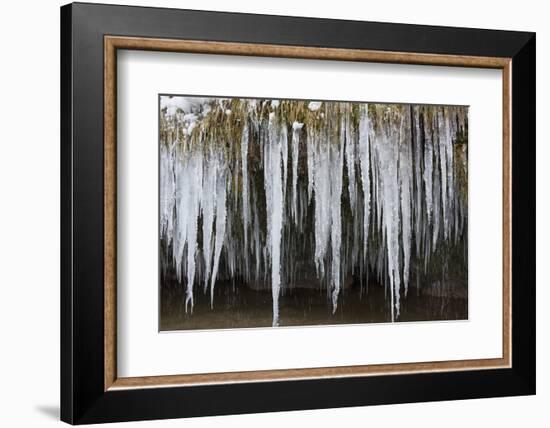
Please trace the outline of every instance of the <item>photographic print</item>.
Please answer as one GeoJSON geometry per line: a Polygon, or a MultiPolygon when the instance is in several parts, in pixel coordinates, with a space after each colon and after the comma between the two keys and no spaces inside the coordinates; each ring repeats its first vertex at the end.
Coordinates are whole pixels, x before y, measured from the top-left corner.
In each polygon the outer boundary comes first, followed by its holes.
{"type": "Polygon", "coordinates": [[[421,321],[461,320],[468,319],[468,106],[398,104],[310,100],[208,97],[161,94],[159,100],[159,327],[161,331],[421,321]]]}

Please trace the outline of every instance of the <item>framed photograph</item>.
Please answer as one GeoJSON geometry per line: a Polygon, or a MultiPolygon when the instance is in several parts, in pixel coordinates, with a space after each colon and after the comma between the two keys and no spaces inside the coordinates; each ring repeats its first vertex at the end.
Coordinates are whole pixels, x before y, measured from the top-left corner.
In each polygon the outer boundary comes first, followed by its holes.
{"type": "Polygon", "coordinates": [[[61,420],[75,424],[535,394],[535,37],[534,33],[87,4],[76,4],[61,7],[61,225],[61,420]]]}

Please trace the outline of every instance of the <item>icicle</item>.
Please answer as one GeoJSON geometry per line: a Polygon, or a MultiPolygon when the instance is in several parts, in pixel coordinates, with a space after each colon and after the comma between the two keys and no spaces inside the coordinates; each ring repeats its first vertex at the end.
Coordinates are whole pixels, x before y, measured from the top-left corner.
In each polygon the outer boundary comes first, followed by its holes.
{"type": "Polygon", "coordinates": [[[441,173],[440,177],[441,183],[440,187],[441,193],[441,202],[443,223],[442,227],[445,240],[447,238],[448,224],[448,218],[447,214],[448,210],[447,185],[447,154],[445,138],[445,122],[441,110],[438,111],[437,122],[438,126],[437,131],[438,137],[437,139],[439,159],[439,165],[441,173]]]}
{"type": "Polygon", "coordinates": [[[299,146],[299,142],[300,134],[303,124],[295,121],[292,126],[293,131],[292,134],[292,203],[291,207],[292,217],[296,225],[300,223],[298,221],[297,202],[298,197],[297,194],[298,172],[299,146]]]}
{"type": "Polygon", "coordinates": [[[359,154],[361,169],[361,177],[363,192],[363,202],[364,206],[363,211],[363,258],[365,258],[367,253],[368,247],[370,212],[370,201],[371,197],[370,186],[370,174],[369,170],[370,166],[369,128],[368,111],[368,104],[361,107],[359,127],[359,154]]]}
{"type": "Polygon", "coordinates": [[[432,134],[432,124],[427,115],[429,114],[427,110],[424,110],[424,126],[425,140],[424,163],[424,170],[423,175],[425,188],[427,220],[429,225],[431,224],[433,207],[433,201],[432,197],[433,191],[433,183],[432,179],[433,175],[433,157],[432,134]]]}
{"type": "MultiPolygon", "coordinates": [[[[351,125],[351,122],[348,117],[345,121],[345,125],[343,125],[345,130],[345,148],[346,164],[348,175],[348,187],[351,207],[355,207],[356,203],[356,184],[355,173],[356,163],[355,159],[356,145],[351,125]]],[[[352,216],[355,210],[351,210],[352,216]]]]}
{"type": "Polygon", "coordinates": [[[193,307],[193,289],[195,274],[195,260],[197,249],[197,237],[198,221],[200,205],[200,199],[202,184],[202,152],[196,152],[191,154],[184,168],[179,181],[178,186],[183,194],[180,201],[178,212],[178,226],[180,237],[179,241],[178,258],[179,267],[178,272],[181,279],[181,264],[183,256],[184,246],[187,245],[186,276],[187,286],[186,286],[185,309],[187,311],[189,306],[192,313],[193,307]]]}
{"type": "MultiPolygon", "coordinates": [[[[441,205],[441,185],[440,162],[440,158],[435,152],[434,161],[433,191],[433,223],[432,246],[432,252],[436,250],[439,236],[440,225],[441,205]]],[[[437,149],[437,146],[436,146],[438,139],[436,138],[437,134],[434,137],[434,148],[437,149]]]]}
{"type": "Polygon", "coordinates": [[[392,323],[399,316],[400,304],[400,287],[401,283],[399,258],[400,250],[399,242],[400,222],[399,210],[400,204],[400,193],[398,175],[399,145],[403,134],[403,118],[400,114],[394,120],[391,110],[383,106],[377,108],[377,116],[383,116],[388,118],[379,119],[373,134],[373,146],[377,156],[376,168],[378,173],[378,186],[380,193],[379,197],[382,208],[382,218],[383,234],[387,251],[387,265],[389,281],[391,312],[392,323]]]}
{"type": "Polygon", "coordinates": [[[241,163],[242,185],[242,209],[244,240],[244,255],[246,273],[246,277],[248,280],[248,232],[250,215],[249,200],[249,193],[248,164],[248,147],[249,133],[247,123],[243,127],[241,142],[241,163]]]}
{"type": "Polygon", "coordinates": [[[222,167],[218,174],[216,185],[216,222],[214,258],[213,271],[212,270],[210,292],[211,307],[213,307],[214,289],[218,271],[220,257],[225,238],[226,222],[227,209],[226,208],[227,184],[226,172],[222,167]]]}
{"type": "Polygon", "coordinates": [[[423,168],[423,155],[420,131],[420,108],[416,105],[413,109],[413,139],[414,161],[414,167],[415,177],[414,181],[415,199],[414,203],[415,227],[416,255],[418,258],[421,253],[421,248],[423,248],[423,240],[425,223],[425,219],[423,216],[423,197],[425,194],[423,184],[422,170],[423,168]]]}
{"type": "Polygon", "coordinates": [[[411,148],[412,140],[410,130],[410,106],[404,109],[406,114],[404,135],[402,134],[400,139],[399,170],[401,201],[401,223],[402,235],[403,257],[403,283],[406,297],[408,292],[409,271],[411,240],[411,198],[413,177],[412,164],[412,152],[411,148]]]}
{"type": "Polygon", "coordinates": [[[271,281],[273,308],[273,326],[278,326],[279,322],[279,296],[281,284],[281,246],[283,214],[283,179],[281,170],[282,156],[282,143],[284,137],[286,145],[286,132],[280,132],[277,128],[272,115],[269,122],[269,141],[265,143],[264,179],[266,198],[266,210],[268,226],[268,238],[267,247],[271,263],[271,281]]]}
{"type": "Polygon", "coordinates": [[[314,191],[315,236],[315,262],[319,278],[323,279],[325,274],[324,265],[324,261],[328,246],[328,241],[330,236],[331,214],[330,208],[331,198],[331,189],[330,185],[331,179],[327,171],[331,171],[329,142],[327,134],[322,140],[319,136],[315,136],[312,145],[312,171],[314,191]]]}
{"type": "Polygon", "coordinates": [[[309,129],[307,133],[307,139],[306,143],[307,157],[308,179],[308,202],[312,200],[315,177],[314,178],[315,165],[315,144],[316,146],[315,137],[315,130],[309,129]]]}
{"type": "Polygon", "coordinates": [[[213,236],[214,217],[216,206],[216,178],[218,174],[218,164],[216,155],[210,155],[205,164],[203,179],[202,198],[201,208],[202,214],[202,219],[203,255],[205,268],[204,281],[204,291],[206,292],[211,271],[212,258],[213,254],[213,250],[212,246],[213,236]]]}
{"type": "Polygon", "coordinates": [[[343,118],[340,124],[340,137],[338,142],[330,142],[330,171],[332,172],[330,182],[330,199],[329,203],[331,222],[331,235],[332,265],[331,269],[332,297],[333,313],[336,312],[341,280],[340,271],[341,249],[342,231],[341,204],[343,177],[343,164],[345,136],[345,123],[343,118]]]}
{"type": "Polygon", "coordinates": [[[283,203],[285,198],[286,193],[288,173],[288,138],[287,129],[286,125],[281,125],[279,132],[279,136],[283,169],[282,181],[282,185],[283,203]]]}
{"type": "Polygon", "coordinates": [[[446,169],[447,174],[446,181],[446,198],[447,214],[445,224],[445,237],[446,239],[451,237],[451,227],[453,223],[454,203],[454,180],[453,178],[454,174],[453,145],[453,139],[451,133],[451,127],[452,129],[450,114],[447,108],[443,108],[441,115],[443,119],[443,132],[439,134],[443,141],[447,162],[446,169]]]}
{"type": "Polygon", "coordinates": [[[174,213],[176,202],[176,191],[175,172],[174,157],[175,147],[171,143],[169,148],[167,144],[162,144],[160,151],[160,161],[163,166],[160,172],[160,234],[165,237],[169,246],[174,235],[174,213]]]}

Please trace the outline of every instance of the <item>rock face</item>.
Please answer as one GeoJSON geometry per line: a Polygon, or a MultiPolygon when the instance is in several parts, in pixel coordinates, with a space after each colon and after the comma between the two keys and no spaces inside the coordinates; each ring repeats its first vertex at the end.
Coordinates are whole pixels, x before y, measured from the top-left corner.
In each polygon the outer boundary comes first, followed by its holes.
{"type": "MultiPolygon", "coordinates": [[[[286,288],[290,288],[295,290],[299,289],[312,290],[319,290],[320,286],[319,282],[316,278],[314,271],[309,275],[299,275],[294,282],[287,284],[286,288]]],[[[256,291],[269,290],[271,289],[271,284],[267,281],[249,281],[245,282],[242,282],[242,286],[256,291]]],[[[340,286],[341,291],[351,288],[354,282],[353,277],[349,276],[343,280],[340,286]]]]}
{"type": "Polygon", "coordinates": [[[447,298],[468,299],[468,289],[465,285],[452,280],[447,279],[445,282],[437,281],[431,283],[425,284],[420,290],[420,294],[423,296],[442,297],[447,298]]]}
{"type": "Polygon", "coordinates": [[[449,271],[467,279],[467,108],[451,106],[422,106],[309,101],[162,97],[161,101],[160,134],[160,226],[163,266],[172,265],[182,286],[186,289],[186,308],[192,311],[195,288],[210,289],[211,297],[217,280],[238,279],[239,284],[255,289],[272,289],[273,325],[278,325],[280,291],[287,287],[324,288],[330,293],[333,310],[337,309],[340,292],[356,278],[363,285],[372,279],[386,287],[392,321],[400,317],[400,300],[407,295],[413,266],[417,271],[414,280],[445,290],[449,271]]]}

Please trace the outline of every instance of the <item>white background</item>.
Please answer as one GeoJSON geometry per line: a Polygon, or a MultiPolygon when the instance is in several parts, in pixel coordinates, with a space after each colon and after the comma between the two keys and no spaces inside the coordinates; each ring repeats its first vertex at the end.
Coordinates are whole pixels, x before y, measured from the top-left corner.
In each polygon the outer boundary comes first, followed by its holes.
{"type": "Polygon", "coordinates": [[[118,375],[122,377],[314,367],[320,367],[493,358],[502,357],[502,224],[494,218],[502,218],[502,70],[362,63],[186,54],[176,53],[123,51],[118,54],[118,111],[118,227],[117,285],[118,291],[118,375]],[[468,270],[469,310],[467,321],[252,329],[158,333],[158,118],[158,93],[164,93],[319,99],[469,105],[469,202],[469,266],[468,270]],[[491,169],[487,168],[486,159],[495,160],[491,169]],[[225,358],[218,358],[221,349],[225,358]]]}
{"type": "MultiPolygon", "coordinates": [[[[2,341],[0,357],[0,418],[3,427],[41,427],[58,425],[59,386],[59,55],[59,1],[32,1],[4,3],[0,16],[2,59],[0,86],[0,138],[2,145],[0,160],[0,278],[0,323],[2,341]]],[[[352,0],[333,2],[298,2],[294,0],[279,0],[274,2],[206,0],[125,1],[134,4],[321,17],[537,31],[537,129],[537,175],[538,261],[537,283],[538,396],[522,397],[325,410],[134,423],[124,426],[195,427],[218,427],[347,426],[465,427],[487,425],[505,427],[548,425],[547,407],[550,402],[550,370],[548,366],[550,333],[548,326],[550,320],[544,304],[550,296],[547,288],[550,277],[548,248],[550,207],[548,184],[550,180],[548,132],[544,127],[550,112],[546,99],[550,95],[548,83],[549,70],[550,31],[547,21],[549,15],[541,1],[485,2],[463,0],[446,8],[440,1],[359,2],[352,0]]]]}

